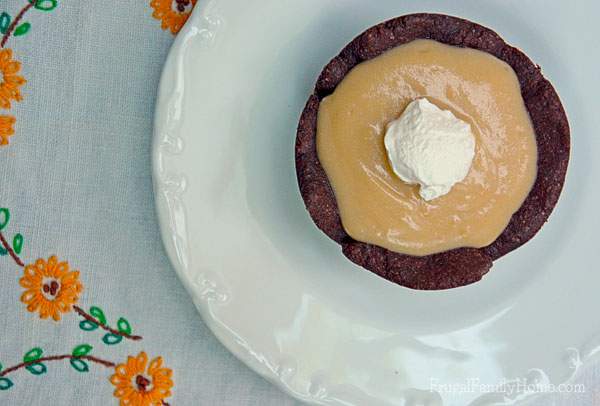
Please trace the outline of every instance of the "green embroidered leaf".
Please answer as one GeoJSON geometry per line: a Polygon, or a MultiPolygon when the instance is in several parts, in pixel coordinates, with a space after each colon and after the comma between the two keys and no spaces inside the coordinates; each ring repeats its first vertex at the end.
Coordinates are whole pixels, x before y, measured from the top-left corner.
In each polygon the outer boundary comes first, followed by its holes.
{"type": "Polygon", "coordinates": [[[90,314],[97,319],[100,324],[105,325],[106,323],[106,318],[104,312],[99,307],[93,306],[90,309],[90,314]]]}
{"type": "Polygon", "coordinates": [[[82,344],[75,347],[72,352],[72,355],[76,357],[81,357],[89,354],[93,348],[91,345],[87,344],[82,344]]]}
{"type": "Polygon", "coordinates": [[[10,389],[13,385],[13,383],[10,379],[6,378],[0,378],[0,390],[6,390],[10,389]]]}
{"type": "Polygon", "coordinates": [[[89,368],[88,364],[84,361],[80,359],[72,359],[71,358],[70,363],[73,368],[79,372],[89,372],[89,368]]]}
{"type": "Polygon", "coordinates": [[[45,364],[41,363],[35,363],[37,364],[33,364],[26,366],[27,370],[34,375],[41,375],[47,372],[47,368],[45,364]]]}
{"type": "Polygon", "coordinates": [[[127,335],[131,334],[132,330],[130,323],[124,318],[120,318],[117,323],[117,325],[118,331],[122,333],[127,335]]]}
{"type": "Polygon", "coordinates": [[[0,363],[0,373],[2,371],[3,367],[2,363],[0,363]]]}
{"type": "Polygon", "coordinates": [[[31,26],[32,25],[28,22],[24,22],[18,26],[17,27],[14,32],[15,37],[16,36],[20,36],[24,35],[30,30],[31,26]]]}
{"type": "Polygon", "coordinates": [[[84,320],[79,323],[80,330],[81,329],[85,331],[92,331],[98,328],[98,324],[92,322],[87,320],[84,320]]]}
{"type": "Polygon", "coordinates": [[[8,251],[2,247],[0,244],[0,256],[4,256],[8,254],[8,251]]]}
{"type": "Polygon", "coordinates": [[[5,34],[11,22],[11,18],[10,15],[5,12],[3,12],[0,16],[0,33],[5,34]]]}
{"type": "Polygon", "coordinates": [[[21,254],[23,246],[23,236],[19,233],[15,235],[13,239],[13,248],[16,254],[21,254]]]}
{"type": "Polygon", "coordinates": [[[38,360],[42,356],[43,352],[42,348],[36,347],[27,352],[24,356],[23,361],[24,362],[26,363],[38,360]]]}
{"type": "Polygon", "coordinates": [[[56,8],[58,4],[57,0],[35,0],[35,8],[42,11],[50,11],[56,8]]]}
{"type": "Polygon", "coordinates": [[[118,344],[122,341],[123,337],[121,336],[110,333],[107,333],[102,339],[103,342],[107,345],[114,345],[118,344]]]}
{"type": "Polygon", "coordinates": [[[0,208],[0,231],[4,229],[8,224],[10,219],[10,214],[9,209],[5,208],[0,208]]]}

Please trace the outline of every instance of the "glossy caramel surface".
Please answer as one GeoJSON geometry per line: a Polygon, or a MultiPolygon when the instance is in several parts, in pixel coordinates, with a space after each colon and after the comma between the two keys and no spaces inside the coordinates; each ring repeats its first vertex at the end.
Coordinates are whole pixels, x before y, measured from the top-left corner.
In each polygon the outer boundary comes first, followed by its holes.
{"type": "Polygon", "coordinates": [[[344,78],[333,94],[323,99],[319,110],[317,132],[317,149],[320,160],[334,189],[344,229],[356,240],[375,244],[400,253],[421,256],[461,247],[482,247],[490,244],[501,234],[513,214],[522,204],[534,183],[536,175],[537,150],[534,131],[522,98],[517,77],[510,66],[485,52],[449,46],[430,40],[418,40],[395,48],[378,57],[357,66],[344,78]],[[441,108],[452,111],[455,116],[469,123],[476,138],[476,151],[471,169],[464,181],[455,185],[448,194],[428,202],[419,197],[418,186],[406,184],[392,172],[383,143],[386,125],[400,115],[410,101],[424,97],[441,108]]]}

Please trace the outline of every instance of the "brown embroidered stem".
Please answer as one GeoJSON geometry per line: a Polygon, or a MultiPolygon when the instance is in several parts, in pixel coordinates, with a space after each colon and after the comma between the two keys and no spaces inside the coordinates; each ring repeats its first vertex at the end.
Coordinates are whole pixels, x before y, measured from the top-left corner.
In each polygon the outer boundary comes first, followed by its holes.
{"type": "Polygon", "coordinates": [[[74,305],[73,308],[80,316],[93,323],[98,325],[101,328],[115,335],[122,336],[122,337],[136,341],[142,339],[142,336],[126,334],[112,328],[106,325],[101,323],[95,318],[86,312],[78,306],[74,305]]]}
{"type": "Polygon", "coordinates": [[[44,357],[38,359],[33,361],[21,363],[6,369],[0,372],[0,377],[5,376],[22,368],[35,364],[48,361],[57,361],[67,359],[80,359],[85,360],[99,364],[104,366],[108,368],[115,368],[116,364],[110,361],[105,360],[92,356],[86,356],[76,357],[67,353],[66,355],[60,355],[44,357]]]}
{"type": "Polygon", "coordinates": [[[16,263],[18,265],[23,268],[25,265],[23,262],[14,251],[13,249],[7,241],[2,233],[0,231],[0,242],[4,248],[6,250],[16,263]]]}
{"type": "Polygon", "coordinates": [[[35,4],[35,0],[31,1],[32,0],[27,0],[27,4],[18,14],[9,26],[6,31],[0,43],[0,48],[4,48],[6,43],[22,19],[27,11],[31,9],[35,4]]]}

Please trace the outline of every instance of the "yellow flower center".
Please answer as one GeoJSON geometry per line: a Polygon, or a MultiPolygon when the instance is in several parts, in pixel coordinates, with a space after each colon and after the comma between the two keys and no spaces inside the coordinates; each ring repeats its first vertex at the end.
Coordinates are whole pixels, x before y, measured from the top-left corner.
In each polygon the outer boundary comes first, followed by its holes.
{"type": "Polygon", "coordinates": [[[188,13],[190,12],[192,8],[192,4],[191,0],[173,0],[172,3],[172,10],[183,14],[188,13]]]}

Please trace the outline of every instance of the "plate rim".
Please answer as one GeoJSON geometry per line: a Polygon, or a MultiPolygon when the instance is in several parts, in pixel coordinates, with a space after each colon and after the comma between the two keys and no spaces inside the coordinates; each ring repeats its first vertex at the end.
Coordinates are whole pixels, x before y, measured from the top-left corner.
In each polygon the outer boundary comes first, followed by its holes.
{"type": "MultiPolygon", "coordinates": [[[[219,301],[213,297],[206,297],[199,301],[196,294],[191,288],[194,284],[183,268],[174,243],[168,237],[173,234],[173,229],[165,214],[169,209],[165,207],[160,195],[173,187],[170,180],[165,180],[162,168],[162,161],[165,156],[177,154],[178,140],[172,140],[166,144],[158,130],[164,121],[163,114],[167,103],[164,88],[172,88],[167,85],[173,81],[170,77],[175,59],[183,53],[183,47],[189,38],[199,34],[196,26],[200,22],[211,19],[205,13],[216,0],[209,0],[197,5],[189,19],[175,39],[166,59],[160,79],[154,115],[152,149],[152,180],[155,205],[162,241],[171,264],[177,275],[182,281],[185,289],[192,299],[195,306],[206,325],[223,346],[249,368],[289,395],[296,399],[315,404],[339,404],[326,400],[322,401],[313,397],[306,397],[290,388],[282,378],[275,372],[256,360],[246,347],[228,335],[211,313],[211,302],[219,301]]],[[[174,186],[182,194],[185,189],[185,183],[174,186]]],[[[576,376],[575,372],[565,383],[569,382],[576,376]]],[[[213,290],[208,296],[219,293],[213,290]]]]}

